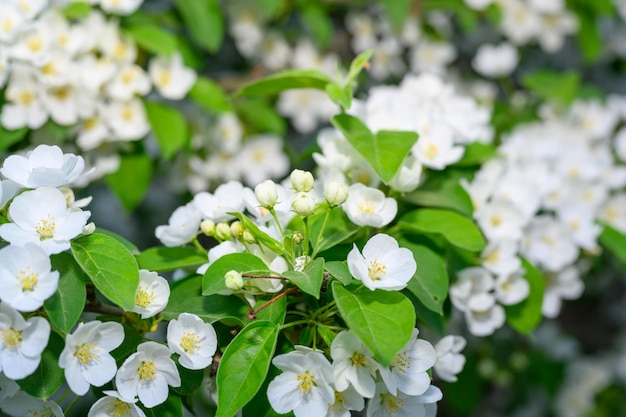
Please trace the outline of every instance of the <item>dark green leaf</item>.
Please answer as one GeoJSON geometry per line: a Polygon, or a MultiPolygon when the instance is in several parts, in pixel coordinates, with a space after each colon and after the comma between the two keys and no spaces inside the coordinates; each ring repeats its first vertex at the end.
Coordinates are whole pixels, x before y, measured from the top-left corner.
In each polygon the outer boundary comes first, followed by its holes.
{"type": "Polygon", "coordinates": [[[59,284],[56,292],[44,302],[44,308],[51,322],[58,328],[65,333],[69,333],[78,320],[83,311],[86,299],[86,292],[85,283],[86,277],[84,272],[68,252],[64,252],[59,254],[51,256],[52,270],[59,271],[60,275],[59,284]]]}
{"type": "Polygon", "coordinates": [[[134,25],[126,28],[126,31],[135,42],[146,51],[161,55],[170,56],[177,50],[177,41],[175,36],[155,25],[145,24],[141,24],[139,25],[134,25]]]}
{"type": "Polygon", "coordinates": [[[221,257],[211,264],[204,275],[202,283],[202,295],[211,295],[226,290],[225,281],[225,276],[227,272],[234,270],[240,273],[248,273],[252,272],[257,273],[271,274],[265,262],[258,257],[249,253],[233,253],[221,257]]]}
{"type": "Polygon", "coordinates": [[[291,89],[312,88],[314,89],[325,90],[326,85],[331,81],[329,77],[321,71],[315,70],[285,70],[258,80],[253,81],[245,84],[237,91],[236,96],[256,96],[273,95],[291,89]]]}
{"type": "Polygon", "coordinates": [[[143,336],[136,329],[132,327],[127,323],[123,323],[124,331],[124,339],[121,345],[116,348],[110,352],[111,355],[115,360],[118,367],[121,366],[125,359],[132,354],[136,352],[138,345],[144,341],[143,336]]]}
{"type": "Polygon", "coordinates": [[[41,362],[33,374],[21,380],[16,381],[22,390],[33,396],[40,398],[46,398],[51,396],[60,388],[64,381],[64,371],[58,366],[59,357],[64,347],[64,341],[57,333],[51,332],[48,344],[41,356],[41,362]]]}
{"type": "Polygon", "coordinates": [[[287,123],[283,117],[278,114],[274,108],[263,99],[246,99],[248,100],[238,102],[236,106],[236,111],[246,122],[254,127],[254,131],[265,133],[270,132],[275,133],[281,136],[284,135],[287,129],[287,123]]]}
{"type": "Polygon", "coordinates": [[[413,0],[386,0],[381,3],[391,24],[394,30],[398,33],[400,33],[403,27],[404,23],[406,19],[410,14],[410,8],[413,0]]]}
{"type": "Polygon", "coordinates": [[[545,283],[544,278],[539,270],[527,261],[523,259],[522,263],[525,270],[525,279],[530,283],[530,292],[528,296],[525,300],[518,304],[510,306],[504,306],[506,313],[506,320],[509,325],[518,331],[524,334],[530,334],[540,322],[542,318],[542,306],[545,283]]]}
{"type": "Polygon", "coordinates": [[[226,94],[220,86],[214,81],[208,78],[203,77],[199,77],[188,93],[189,97],[205,110],[212,112],[228,112],[232,111],[232,107],[226,94]]]}
{"type": "Polygon", "coordinates": [[[412,252],[417,264],[417,271],[408,284],[407,289],[414,295],[430,310],[441,315],[443,314],[443,304],[447,296],[449,280],[447,273],[445,259],[427,246],[413,243],[406,240],[400,240],[399,245],[408,249],[412,252]]]}
{"type": "Polygon", "coordinates": [[[205,252],[193,247],[154,247],[146,250],[136,257],[138,263],[140,268],[152,271],[159,272],[171,271],[175,269],[197,267],[209,261],[205,252]]]}
{"type": "Polygon", "coordinates": [[[339,280],[345,285],[350,285],[353,279],[345,261],[333,261],[325,263],[325,270],[333,277],[339,280]]]}
{"type": "Polygon", "coordinates": [[[372,291],[363,286],[357,286],[344,287],[339,281],[334,281],[332,285],[333,295],[340,313],[347,325],[374,354],[375,358],[384,366],[388,366],[392,359],[410,341],[415,325],[415,312],[411,303],[401,292],[377,290],[372,291]]]}
{"type": "Polygon", "coordinates": [[[253,398],[265,380],[276,347],[279,329],[276,324],[265,321],[255,321],[244,328],[233,340],[226,349],[221,359],[217,374],[218,406],[216,417],[231,417],[253,398]]]}
{"type": "Polygon", "coordinates": [[[182,395],[190,395],[194,393],[202,384],[204,377],[204,370],[191,370],[184,367],[177,363],[177,367],[179,374],[181,378],[181,385],[178,387],[173,387],[174,391],[182,395]]]}
{"type": "MultiPolygon", "coordinates": [[[[280,325],[284,323],[285,320],[287,304],[286,297],[281,297],[271,303],[256,314],[256,320],[267,321],[280,325]]],[[[272,299],[273,294],[271,294],[263,297],[257,298],[257,302],[253,309],[257,309],[272,299]]]]}
{"type": "Polygon", "coordinates": [[[144,101],[144,103],[148,119],[163,155],[168,160],[187,144],[189,137],[189,131],[187,123],[183,115],[180,111],[161,103],[144,101]]]}
{"type": "Polygon", "coordinates": [[[403,196],[403,200],[407,201],[415,205],[420,206],[441,208],[454,210],[466,216],[471,216],[473,212],[473,207],[471,199],[463,187],[459,184],[458,180],[450,180],[441,184],[440,188],[433,190],[420,186],[416,191],[403,196]]]}
{"type": "Polygon", "coordinates": [[[522,85],[541,98],[555,101],[563,105],[569,105],[576,96],[580,82],[580,73],[573,71],[559,73],[549,70],[539,70],[534,72],[525,74],[522,78],[522,85]]]}
{"type": "Polygon", "coordinates": [[[135,258],[123,245],[113,238],[102,234],[95,233],[75,239],[71,242],[72,253],[77,262],[90,278],[93,283],[100,292],[111,301],[127,311],[133,310],[135,303],[135,295],[139,282],[139,269],[135,258]]]}
{"type": "Polygon", "coordinates": [[[192,38],[198,45],[207,51],[213,53],[218,51],[222,44],[224,36],[224,19],[217,0],[175,0],[175,4],[182,17],[186,28],[188,28],[192,38]]]}
{"type": "Polygon", "coordinates": [[[139,205],[143,199],[150,185],[152,177],[153,167],[152,161],[148,155],[140,154],[135,155],[121,155],[120,166],[117,172],[107,175],[105,179],[108,185],[118,198],[126,211],[130,212],[139,205]],[[134,179],[129,182],[129,178],[134,179]]]}
{"type": "Polygon", "coordinates": [[[0,124],[0,151],[6,150],[12,145],[20,141],[28,133],[29,129],[25,127],[15,130],[7,130],[2,126],[0,124]]]}
{"type": "Polygon", "coordinates": [[[288,279],[300,289],[301,291],[319,299],[320,291],[323,280],[324,270],[324,258],[317,258],[307,266],[304,272],[292,271],[287,271],[281,274],[282,276],[288,279]]]}
{"type": "Polygon", "coordinates": [[[600,57],[603,47],[603,41],[601,37],[596,19],[584,12],[578,13],[579,29],[577,35],[577,41],[585,61],[589,63],[593,63],[600,57]]]}
{"type": "Polygon", "coordinates": [[[183,417],[183,411],[182,400],[180,396],[170,393],[167,398],[165,402],[159,405],[152,408],[148,408],[142,407],[147,417],[183,417]]]}
{"type": "Polygon", "coordinates": [[[603,229],[601,234],[599,238],[599,243],[607,250],[612,254],[624,264],[626,265],[626,236],[607,224],[603,224],[603,229]]]}

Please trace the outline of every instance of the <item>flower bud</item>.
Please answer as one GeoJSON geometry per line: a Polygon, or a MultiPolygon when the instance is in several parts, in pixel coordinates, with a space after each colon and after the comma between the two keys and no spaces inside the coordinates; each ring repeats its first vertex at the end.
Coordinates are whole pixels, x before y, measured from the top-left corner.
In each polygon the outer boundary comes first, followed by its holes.
{"type": "Polygon", "coordinates": [[[270,180],[266,180],[256,186],[254,191],[257,199],[262,207],[271,208],[277,203],[278,198],[276,186],[274,182],[270,180]]]}
{"type": "Polygon", "coordinates": [[[293,233],[292,238],[294,243],[297,244],[301,244],[304,239],[304,237],[302,233],[298,231],[297,231],[293,233]]]}
{"type": "Polygon", "coordinates": [[[241,273],[234,270],[229,270],[225,275],[225,284],[226,288],[230,290],[235,291],[241,290],[244,286],[244,282],[241,273]]]}
{"type": "Polygon", "coordinates": [[[255,237],[247,230],[244,230],[242,234],[242,238],[245,243],[249,244],[253,244],[257,243],[257,241],[255,237]]]}
{"type": "Polygon", "coordinates": [[[336,181],[332,181],[326,185],[324,193],[325,198],[331,207],[341,205],[347,200],[348,196],[348,188],[344,183],[336,181]]]}
{"type": "Polygon", "coordinates": [[[290,174],[290,180],[292,188],[297,192],[307,192],[312,189],[314,184],[314,180],[313,176],[310,172],[296,169],[290,174]]]}
{"type": "Polygon", "coordinates": [[[313,213],[316,206],[316,203],[314,199],[310,194],[306,193],[298,193],[292,202],[291,206],[293,211],[297,214],[304,217],[310,216],[313,213]]]}
{"type": "Polygon", "coordinates": [[[200,230],[201,228],[202,233],[208,236],[214,236],[216,231],[216,227],[214,222],[211,220],[206,219],[208,220],[203,220],[200,225],[200,230]]]}
{"type": "Polygon", "coordinates": [[[87,235],[91,234],[95,231],[96,227],[94,223],[92,222],[90,222],[83,227],[81,235],[87,235]]]}
{"type": "Polygon", "coordinates": [[[231,224],[230,229],[233,236],[237,238],[241,238],[243,234],[244,230],[244,228],[243,224],[239,221],[236,221],[231,224]]]}
{"type": "Polygon", "coordinates": [[[217,224],[216,229],[216,235],[217,239],[224,241],[226,240],[230,240],[232,237],[230,226],[226,223],[222,222],[217,224]]]}

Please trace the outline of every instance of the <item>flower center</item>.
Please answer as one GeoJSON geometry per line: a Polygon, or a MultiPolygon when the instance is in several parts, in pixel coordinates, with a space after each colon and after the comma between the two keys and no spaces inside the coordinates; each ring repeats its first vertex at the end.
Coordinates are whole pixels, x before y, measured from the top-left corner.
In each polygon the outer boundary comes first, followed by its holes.
{"type": "Polygon", "coordinates": [[[483,260],[486,264],[495,264],[499,261],[500,255],[499,250],[498,248],[494,248],[494,249],[484,255],[483,260]]]}
{"type": "Polygon", "coordinates": [[[76,349],[74,356],[78,359],[81,364],[86,365],[90,364],[94,360],[98,359],[98,355],[94,352],[100,350],[95,347],[95,344],[85,343],[76,349]]]}
{"type": "Polygon", "coordinates": [[[357,208],[360,212],[370,214],[375,214],[376,212],[373,202],[369,201],[363,201],[358,203],[357,208]]]}
{"type": "Polygon", "coordinates": [[[17,94],[17,102],[25,106],[28,106],[35,101],[35,95],[32,91],[28,90],[22,90],[21,92],[17,94]]]}
{"type": "Polygon", "coordinates": [[[129,106],[124,106],[121,111],[121,118],[126,122],[130,122],[134,119],[135,115],[135,112],[133,108],[129,106]]]}
{"type": "Polygon", "coordinates": [[[145,382],[150,381],[154,379],[157,371],[154,361],[142,361],[140,366],[137,371],[140,380],[145,382]]]}
{"type": "Polygon", "coordinates": [[[32,271],[29,265],[25,269],[21,269],[16,277],[22,287],[22,292],[32,292],[35,288],[38,282],[39,273],[32,271]]]}
{"type": "Polygon", "coordinates": [[[439,151],[439,150],[438,146],[432,143],[429,143],[426,148],[424,152],[424,154],[428,159],[432,159],[436,157],[439,151]]]}
{"type": "Polygon", "coordinates": [[[26,42],[28,48],[31,52],[35,53],[40,52],[43,48],[43,42],[40,36],[35,35],[29,37],[26,42]]]}
{"type": "Polygon", "coordinates": [[[297,378],[298,384],[302,394],[308,394],[308,393],[311,389],[311,388],[316,386],[316,384],[314,380],[314,376],[309,373],[309,371],[305,371],[304,373],[298,375],[297,378]]]}
{"type": "Polygon", "coordinates": [[[158,80],[158,84],[162,86],[168,86],[171,82],[171,75],[170,71],[164,70],[163,70],[159,73],[158,80]]]}
{"type": "Polygon", "coordinates": [[[376,281],[380,280],[382,276],[386,275],[386,265],[379,263],[378,260],[374,260],[370,261],[370,266],[368,270],[368,274],[370,278],[374,281],[376,281]]]}
{"type": "Polygon", "coordinates": [[[142,308],[147,308],[156,298],[154,291],[150,291],[147,286],[139,287],[136,293],[135,300],[136,305],[142,308]]]}
{"type": "Polygon", "coordinates": [[[200,338],[193,332],[184,332],[181,340],[180,345],[185,352],[188,353],[194,351],[198,351],[200,347],[196,346],[200,343],[200,338]]]}
{"type": "Polygon", "coordinates": [[[118,399],[105,406],[105,410],[109,416],[116,417],[131,417],[130,405],[118,399]]]}
{"type": "Polygon", "coordinates": [[[2,331],[2,340],[4,344],[7,348],[15,348],[21,343],[22,339],[22,332],[14,330],[13,328],[9,328],[2,331]]]}
{"type": "Polygon", "coordinates": [[[1,28],[4,33],[8,33],[13,29],[14,25],[13,21],[9,18],[7,16],[2,22],[1,28]]]}
{"type": "Polygon", "coordinates": [[[42,219],[37,222],[35,228],[40,237],[40,240],[44,241],[42,240],[53,238],[56,226],[55,217],[50,215],[47,219],[42,219]]]}
{"type": "Polygon", "coordinates": [[[257,163],[263,162],[266,158],[266,154],[263,150],[259,149],[252,152],[252,160],[257,163]]]}
{"type": "Polygon", "coordinates": [[[394,414],[404,407],[404,403],[399,397],[395,396],[390,393],[386,393],[381,395],[381,403],[385,405],[390,415],[394,414]]]}
{"type": "Polygon", "coordinates": [[[392,368],[400,372],[405,373],[408,368],[410,368],[411,362],[410,358],[407,352],[403,351],[395,356],[391,364],[392,368]]]}
{"type": "Polygon", "coordinates": [[[358,352],[355,352],[350,358],[353,365],[356,366],[360,367],[364,366],[364,365],[366,361],[366,357],[362,354],[358,352]]]}
{"type": "Polygon", "coordinates": [[[328,403],[329,410],[336,414],[342,413],[344,410],[344,394],[339,392],[335,391],[335,402],[332,404],[328,403]]]}

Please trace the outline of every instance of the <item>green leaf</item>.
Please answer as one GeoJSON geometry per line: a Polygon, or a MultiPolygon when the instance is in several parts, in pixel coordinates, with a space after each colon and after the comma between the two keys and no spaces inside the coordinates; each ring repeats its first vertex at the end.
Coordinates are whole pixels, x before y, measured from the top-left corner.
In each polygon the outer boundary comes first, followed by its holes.
{"type": "Polygon", "coordinates": [[[25,137],[29,130],[29,129],[25,127],[15,130],[7,130],[2,126],[0,124],[0,151],[4,151],[14,144],[18,142],[25,137]]]}
{"type": "Polygon", "coordinates": [[[421,301],[423,305],[432,311],[441,315],[443,314],[443,303],[447,297],[449,280],[447,272],[445,259],[427,246],[417,244],[401,239],[399,245],[408,249],[412,252],[417,264],[417,271],[407,285],[407,289],[421,301]]]}
{"type": "Polygon", "coordinates": [[[588,15],[585,11],[578,13],[579,28],[576,39],[582,53],[585,62],[590,63],[597,61],[601,54],[603,49],[603,41],[600,34],[597,21],[595,17],[588,15]]]}
{"type": "Polygon", "coordinates": [[[475,142],[465,146],[465,151],[461,160],[460,160],[453,165],[457,166],[477,166],[489,160],[494,158],[497,154],[496,148],[492,145],[475,142]]]}
{"type": "Polygon", "coordinates": [[[333,277],[341,281],[344,285],[348,285],[352,283],[353,279],[347,265],[345,261],[333,261],[325,263],[325,270],[333,277]]]}
{"type": "Polygon", "coordinates": [[[339,209],[332,209],[330,216],[325,226],[321,240],[318,248],[318,237],[326,215],[326,211],[314,215],[309,218],[309,235],[314,248],[319,252],[329,249],[358,233],[359,229],[350,222],[343,210],[339,209]]]}
{"type": "Polygon", "coordinates": [[[602,224],[603,228],[601,235],[599,237],[599,243],[607,250],[612,254],[624,264],[626,265],[626,236],[607,224],[602,224]]]}
{"type": "MultiPolygon", "coordinates": [[[[286,314],[287,304],[286,297],[281,297],[271,303],[256,314],[256,320],[267,321],[280,325],[284,323],[286,314]]],[[[257,302],[254,307],[255,310],[273,298],[272,295],[268,295],[268,296],[257,298],[257,302]]]]}
{"type": "Polygon", "coordinates": [[[224,278],[227,272],[234,270],[243,273],[257,273],[271,274],[265,262],[258,257],[249,253],[233,253],[221,257],[211,264],[204,275],[202,283],[202,295],[211,295],[226,290],[225,282],[224,278]]]}
{"type": "Polygon", "coordinates": [[[248,312],[248,306],[244,301],[237,297],[216,295],[202,296],[202,276],[192,276],[176,282],[171,287],[171,292],[167,307],[160,313],[165,320],[177,319],[180,314],[184,312],[191,313],[196,315],[206,322],[211,323],[218,321],[224,322],[225,324],[241,326],[248,312]]]}
{"type": "Polygon", "coordinates": [[[430,189],[424,186],[420,186],[417,190],[402,197],[406,201],[418,206],[432,207],[448,209],[454,210],[469,217],[473,212],[473,207],[471,199],[465,190],[460,184],[457,178],[444,181],[438,189],[430,189]]]}
{"type": "Polygon", "coordinates": [[[280,137],[284,135],[287,129],[287,123],[283,117],[278,114],[274,108],[263,99],[250,99],[243,101],[239,101],[236,105],[236,110],[239,116],[247,122],[247,124],[252,125],[256,131],[264,133],[268,132],[277,133],[280,137]]]}
{"type": "Polygon", "coordinates": [[[339,281],[334,281],[332,285],[333,294],[341,316],[349,327],[373,353],[375,358],[384,366],[388,366],[394,357],[410,340],[415,326],[415,312],[411,303],[403,294],[394,291],[370,290],[364,286],[354,287],[356,286],[344,287],[339,281]]]}
{"type": "Polygon", "coordinates": [[[232,111],[232,107],[230,103],[227,95],[221,87],[214,80],[204,77],[198,77],[195,83],[187,95],[202,108],[207,111],[219,113],[232,111]]]}
{"type": "Polygon", "coordinates": [[[275,352],[279,330],[276,324],[265,321],[255,321],[244,328],[227,347],[221,359],[217,374],[218,402],[216,417],[231,417],[253,398],[263,383],[268,372],[271,360],[275,352]]]}
{"type": "Polygon", "coordinates": [[[187,144],[189,137],[189,131],[187,123],[183,115],[180,111],[161,103],[145,101],[144,103],[148,120],[150,124],[159,145],[161,152],[166,159],[170,159],[181,149],[187,144]]]}
{"type": "Polygon", "coordinates": [[[279,255],[283,255],[285,251],[284,245],[263,231],[259,229],[257,225],[253,222],[245,215],[241,213],[235,212],[229,212],[228,214],[232,215],[242,222],[246,230],[248,230],[257,240],[268,248],[273,252],[279,255]]]}
{"type": "Polygon", "coordinates": [[[304,8],[300,12],[300,16],[304,23],[311,33],[314,39],[320,47],[324,49],[328,47],[332,39],[333,33],[333,27],[332,22],[322,7],[318,4],[314,2],[308,2],[304,8]]]}
{"type": "Polygon", "coordinates": [[[526,260],[521,260],[525,271],[525,279],[529,282],[530,288],[530,292],[528,296],[525,300],[518,304],[510,306],[504,306],[506,313],[506,319],[508,324],[519,332],[527,335],[531,333],[540,322],[542,318],[542,306],[545,282],[541,272],[526,260]]]}
{"type": "Polygon", "coordinates": [[[357,118],[353,116],[345,114],[341,114],[333,117],[331,121],[334,126],[339,129],[350,143],[366,160],[383,181],[387,184],[395,176],[412,147],[417,140],[418,136],[416,132],[393,131],[380,131],[375,135],[368,129],[366,125],[357,118]]]}
{"type": "Polygon", "coordinates": [[[141,154],[135,155],[122,155],[120,161],[120,165],[117,172],[107,175],[105,179],[108,185],[118,198],[126,211],[130,212],[140,204],[149,188],[152,179],[153,165],[152,161],[148,155],[141,154]],[[129,182],[129,178],[134,179],[129,182]]]}
{"type": "Polygon", "coordinates": [[[100,292],[111,301],[127,311],[133,310],[135,303],[135,295],[139,282],[139,269],[135,258],[123,245],[113,238],[102,234],[95,233],[75,239],[71,242],[72,253],[77,262],[90,278],[93,283],[100,292]]]}
{"type": "Polygon", "coordinates": [[[356,79],[362,70],[368,62],[373,54],[373,50],[366,50],[358,55],[355,59],[351,62],[347,77],[347,81],[350,83],[356,79]]]}
{"type": "Polygon", "coordinates": [[[192,247],[154,247],[146,250],[136,257],[138,263],[140,268],[152,271],[159,272],[171,271],[176,269],[183,268],[197,267],[208,262],[207,253],[192,247]]]}
{"type": "Polygon", "coordinates": [[[180,363],[176,363],[177,368],[181,379],[181,385],[178,387],[172,387],[173,390],[179,394],[184,395],[190,395],[194,393],[202,384],[204,377],[204,369],[194,370],[188,369],[180,365],[180,363]]]}
{"type": "Polygon", "coordinates": [[[485,248],[486,243],[482,234],[476,225],[471,219],[453,211],[452,210],[426,209],[418,209],[407,213],[400,219],[399,224],[400,229],[415,234],[427,233],[441,234],[450,244],[467,250],[476,252],[485,248]]]}
{"type": "Polygon", "coordinates": [[[51,256],[52,270],[59,271],[60,277],[57,291],[49,298],[44,303],[44,308],[51,322],[58,328],[66,334],[70,332],[73,327],[78,321],[85,305],[86,295],[85,280],[87,279],[84,272],[69,253],[64,252],[59,254],[51,256]]]}
{"type": "Polygon", "coordinates": [[[339,85],[333,82],[327,84],[325,90],[330,99],[334,102],[338,104],[345,109],[350,109],[352,102],[352,92],[350,88],[343,88],[339,85]]]}
{"type": "Polygon", "coordinates": [[[154,407],[150,408],[142,407],[142,408],[146,415],[146,417],[179,417],[183,416],[183,411],[182,400],[180,396],[169,393],[165,402],[154,407]]]}
{"type": "MultiPolygon", "coordinates": [[[[138,345],[144,341],[143,335],[139,333],[139,331],[127,323],[122,323],[124,332],[124,338],[120,346],[119,346],[110,352],[111,356],[115,359],[118,369],[127,357],[136,352],[138,345]]],[[[103,321],[109,321],[117,319],[110,316],[109,317],[105,317],[103,321]]]]}
{"type": "Polygon", "coordinates": [[[176,38],[173,34],[166,31],[155,25],[145,24],[139,24],[137,25],[133,25],[125,29],[132,39],[141,47],[147,51],[153,53],[167,56],[171,56],[177,49],[177,42],[176,38]]]}
{"type": "Polygon", "coordinates": [[[256,96],[273,95],[289,89],[314,88],[313,89],[325,90],[326,85],[332,80],[324,73],[317,70],[286,70],[245,84],[237,91],[236,96],[256,96]]]}
{"type": "Polygon", "coordinates": [[[60,335],[54,332],[51,332],[47,347],[43,350],[40,363],[33,374],[23,379],[16,381],[22,390],[35,397],[40,398],[47,398],[53,395],[61,386],[65,380],[64,371],[58,366],[59,357],[64,347],[64,342],[60,335]]]}
{"type": "Polygon", "coordinates": [[[572,71],[563,73],[559,73],[549,70],[538,70],[531,73],[526,73],[522,78],[522,85],[540,98],[555,101],[560,104],[567,106],[573,101],[577,94],[580,83],[580,76],[578,72],[572,71]]]}
{"type": "Polygon", "coordinates": [[[317,258],[309,264],[303,272],[295,271],[287,271],[281,274],[284,277],[288,279],[302,291],[307,294],[311,295],[319,300],[320,291],[323,280],[324,272],[324,258],[317,258]]]}
{"type": "Polygon", "coordinates": [[[392,25],[393,29],[398,33],[400,33],[406,19],[410,14],[410,8],[413,0],[386,0],[381,3],[387,16],[392,25]]]}
{"type": "Polygon", "coordinates": [[[122,244],[134,255],[139,255],[140,251],[136,245],[120,235],[109,230],[97,227],[95,231],[97,233],[103,234],[112,237],[122,244]]]}
{"type": "Polygon", "coordinates": [[[209,52],[213,53],[218,51],[222,44],[224,36],[224,19],[217,0],[175,0],[175,4],[182,17],[185,27],[189,29],[190,35],[197,45],[209,52]]]}
{"type": "Polygon", "coordinates": [[[87,3],[75,2],[69,4],[62,9],[61,12],[67,19],[83,19],[87,17],[91,13],[92,7],[87,3]]]}

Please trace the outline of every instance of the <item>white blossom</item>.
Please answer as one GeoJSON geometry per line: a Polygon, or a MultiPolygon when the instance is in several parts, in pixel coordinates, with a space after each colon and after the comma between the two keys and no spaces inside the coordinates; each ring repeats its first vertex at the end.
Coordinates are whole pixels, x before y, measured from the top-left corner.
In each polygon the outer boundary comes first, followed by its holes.
{"type": "Polygon", "coordinates": [[[182,366],[189,369],[203,369],[207,367],[211,364],[217,348],[217,336],[213,327],[210,323],[206,323],[196,315],[187,313],[181,313],[178,318],[169,322],[167,329],[167,340],[168,346],[171,351],[180,355],[179,361],[182,366]]]}

